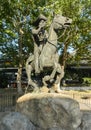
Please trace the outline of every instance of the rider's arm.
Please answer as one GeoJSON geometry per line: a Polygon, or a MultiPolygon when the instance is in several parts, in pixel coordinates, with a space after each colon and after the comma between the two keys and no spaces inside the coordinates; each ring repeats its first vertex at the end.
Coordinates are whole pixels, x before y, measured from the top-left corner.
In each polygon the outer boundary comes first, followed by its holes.
{"type": "Polygon", "coordinates": [[[39,24],[38,29],[32,29],[32,34],[33,34],[37,35],[41,30],[42,29],[44,28],[45,24],[45,22],[41,21],[39,24]]]}
{"type": "Polygon", "coordinates": [[[36,34],[37,35],[41,29],[41,27],[37,28],[39,29],[32,29],[32,34],[36,34]]]}

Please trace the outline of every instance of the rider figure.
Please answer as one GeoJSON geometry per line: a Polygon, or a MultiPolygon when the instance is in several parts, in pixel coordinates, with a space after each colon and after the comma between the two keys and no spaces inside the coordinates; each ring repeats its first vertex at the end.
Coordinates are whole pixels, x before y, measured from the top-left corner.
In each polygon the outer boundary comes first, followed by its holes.
{"type": "Polygon", "coordinates": [[[39,57],[44,46],[47,40],[48,35],[46,29],[45,31],[45,27],[47,19],[44,15],[41,14],[33,24],[35,27],[36,28],[32,29],[33,38],[34,42],[34,59],[35,69],[35,73],[39,73],[40,72],[39,61],[39,57]]]}

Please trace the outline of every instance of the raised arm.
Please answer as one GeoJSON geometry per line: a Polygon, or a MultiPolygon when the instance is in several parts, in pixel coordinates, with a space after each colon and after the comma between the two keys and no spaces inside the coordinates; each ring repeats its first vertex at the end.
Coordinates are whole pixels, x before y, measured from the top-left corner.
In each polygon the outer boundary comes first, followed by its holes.
{"type": "Polygon", "coordinates": [[[41,28],[40,26],[38,29],[32,29],[32,34],[36,34],[36,35],[40,32],[41,28]]]}

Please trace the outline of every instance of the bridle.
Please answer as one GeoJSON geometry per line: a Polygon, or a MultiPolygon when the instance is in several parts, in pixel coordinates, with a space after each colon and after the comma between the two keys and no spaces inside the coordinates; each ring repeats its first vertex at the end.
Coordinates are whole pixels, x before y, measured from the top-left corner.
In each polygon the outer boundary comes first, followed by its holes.
{"type": "MultiPolygon", "coordinates": [[[[54,20],[55,22],[62,26],[62,28],[64,28],[64,30],[62,34],[56,39],[54,39],[50,41],[47,39],[47,42],[52,45],[56,47],[57,50],[57,46],[52,43],[52,41],[58,40],[62,37],[63,37],[65,33],[67,28],[65,28],[64,27],[63,24],[59,23],[58,21],[54,20]]],[[[51,26],[53,22],[54,21],[52,21],[51,26]]],[[[61,43],[59,41],[56,42],[61,43]]],[[[49,36],[48,37],[49,39],[49,36]]]]}

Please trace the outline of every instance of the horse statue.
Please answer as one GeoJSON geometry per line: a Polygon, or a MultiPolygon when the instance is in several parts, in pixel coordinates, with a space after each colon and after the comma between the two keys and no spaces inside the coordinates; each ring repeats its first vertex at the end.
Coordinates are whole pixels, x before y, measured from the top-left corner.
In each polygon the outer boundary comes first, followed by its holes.
{"type": "MultiPolygon", "coordinates": [[[[42,78],[43,86],[48,86],[47,82],[49,81],[51,82],[54,78],[56,74],[56,78],[54,83],[56,87],[56,90],[54,91],[59,92],[60,90],[60,82],[61,80],[64,76],[64,70],[63,65],[62,67],[59,63],[59,57],[57,49],[58,41],[57,43],[58,37],[58,33],[57,35],[58,30],[63,30],[68,27],[69,27],[72,22],[72,20],[70,18],[62,16],[63,15],[56,15],[53,19],[51,24],[49,28],[49,35],[46,43],[40,55],[39,59],[40,71],[41,69],[40,73],[46,70],[46,68],[50,68],[52,70],[51,74],[48,75],[48,74],[43,77],[42,78]]],[[[33,72],[35,68],[34,63],[34,55],[30,55],[26,62],[26,71],[28,79],[28,86],[31,85],[35,90],[38,89],[38,84],[37,84],[33,81],[31,77],[32,73],[33,72]]]]}

